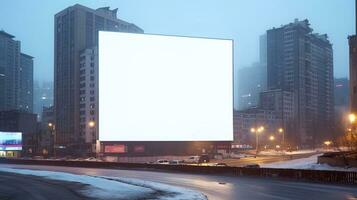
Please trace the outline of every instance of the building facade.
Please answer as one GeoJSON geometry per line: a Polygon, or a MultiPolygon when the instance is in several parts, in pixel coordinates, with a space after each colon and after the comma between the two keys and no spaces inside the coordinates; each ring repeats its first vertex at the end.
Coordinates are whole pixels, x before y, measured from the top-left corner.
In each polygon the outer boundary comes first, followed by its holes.
{"type": "Polygon", "coordinates": [[[33,57],[26,54],[21,53],[20,55],[20,59],[19,80],[19,92],[18,109],[27,112],[32,113],[33,111],[33,57]]]}
{"type": "Polygon", "coordinates": [[[20,41],[14,40],[15,36],[9,34],[4,31],[0,31],[0,111],[9,110],[14,110],[18,108],[19,79],[20,57],[20,41]]]}
{"type": "Polygon", "coordinates": [[[294,110],[296,110],[294,118],[294,122],[296,125],[294,132],[296,135],[295,143],[300,146],[314,146],[320,143],[321,138],[327,133],[331,132],[332,128],[334,112],[333,107],[333,58],[332,45],[329,41],[326,34],[322,35],[314,33],[307,20],[300,21],[296,20],[294,22],[280,27],[271,29],[267,31],[267,85],[268,89],[280,89],[294,93],[293,94],[294,110]]]}
{"type": "Polygon", "coordinates": [[[0,31],[0,111],[15,110],[19,110],[32,113],[33,109],[33,57],[27,54],[21,53],[21,45],[20,41],[15,40],[13,35],[8,34],[4,31],[0,31]]]}
{"type": "Polygon", "coordinates": [[[266,110],[258,108],[251,108],[244,110],[238,111],[234,111],[234,144],[242,146],[248,146],[255,147],[256,143],[255,142],[256,138],[255,133],[252,133],[251,130],[253,128],[257,128],[263,126],[264,130],[260,135],[260,141],[261,141],[260,145],[267,144],[268,137],[273,134],[275,135],[280,127],[281,127],[282,121],[281,115],[277,112],[273,110],[266,110]]]}
{"type": "MultiPolygon", "coordinates": [[[[55,42],[54,49],[55,54],[54,57],[55,70],[54,75],[54,96],[56,135],[56,142],[67,149],[67,151],[73,154],[78,153],[88,153],[92,152],[95,137],[85,138],[93,133],[92,129],[88,135],[87,131],[91,118],[85,118],[87,112],[91,113],[91,109],[84,111],[80,107],[89,108],[85,99],[91,99],[91,91],[97,87],[97,82],[87,87],[86,79],[90,80],[93,75],[85,76],[80,73],[90,73],[81,71],[81,58],[83,63],[83,53],[86,54],[86,49],[91,49],[97,47],[98,43],[98,33],[100,30],[124,32],[128,32],[143,33],[143,30],[131,23],[126,22],[117,18],[117,9],[110,10],[109,7],[99,8],[95,10],[77,4],[61,11],[55,15],[54,30],[55,34],[54,38],[55,42]],[[81,93],[87,94],[88,91],[90,96],[85,96],[81,93]],[[85,141],[91,141],[89,144],[85,141]]],[[[98,71],[95,71],[94,79],[96,79],[98,71]]],[[[94,110],[95,114],[99,111],[94,110]]],[[[94,101],[99,100],[95,98],[94,101]]]]}
{"type": "Polygon", "coordinates": [[[80,111],[80,130],[81,134],[85,135],[85,142],[95,144],[98,137],[98,128],[95,124],[98,120],[98,47],[93,48],[85,49],[81,52],[80,57],[80,111]],[[92,122],[92,125],[88,124],[92,122]]]}
{"type": "Polygon", "coordinates": [[[38,145],[37,144],[37,118],[36,114],[29,113],[21,111],[15,110],[11,110],[13,111],[0,111],[0,131],[13,132],[21,132],[22,134],[22,150],[21,155],[26,155],[30,156],[34,155],[37,149],[36,149],[38,145]]]}
{"type": "Polygon", "coordinates": [[[353,113],[357,113],[357,35],[354,35],[349,37],[349,50],[350,66],[349,70],[350,84],[350,112],[353,113]]]}

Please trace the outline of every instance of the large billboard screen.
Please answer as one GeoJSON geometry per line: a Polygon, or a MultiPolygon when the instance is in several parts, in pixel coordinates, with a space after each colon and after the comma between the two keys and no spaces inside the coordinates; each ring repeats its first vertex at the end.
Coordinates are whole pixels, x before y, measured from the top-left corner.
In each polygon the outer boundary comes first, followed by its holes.
{"type": "Polygon", "coordinates": [[[105,141],[233,141],[233,85],[232,81],[233,71],[233,40],[200,38],[142,34],[107,32],[99,31],[99,140],[105,141]]]}
{"type": "Polygon", "coordinates": [[[20,132],[4,132],[0,131],[0,150],[3,151],[18,151],[22,150],[22,133],[20,132]]]}

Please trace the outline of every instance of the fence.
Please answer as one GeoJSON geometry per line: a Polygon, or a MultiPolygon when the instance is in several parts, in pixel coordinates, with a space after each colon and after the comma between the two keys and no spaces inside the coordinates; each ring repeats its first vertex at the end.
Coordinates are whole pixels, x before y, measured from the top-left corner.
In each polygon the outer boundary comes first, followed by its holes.
{"type": "Polygon", "coordinates": [[[219,175],[244,176],[271,177],[284,178],[296,180],[312,181],[328,183],[349,184],[357,185],[357,172],[332,171],[322,170],[314,170],[292,169],[258,168],[231,167],[211,166],[181,165],[165,165],[155,164],[133,163],[104,162],[82,161],[71,161],[49,160],[34,160],[12,159],[0,159],[0,163],[7,164],[43,165],[54,166],[82,167],[89,168],[98,168],[121,169],[145,169],[171,171],[187,173],[193,173],[219,175]]]}

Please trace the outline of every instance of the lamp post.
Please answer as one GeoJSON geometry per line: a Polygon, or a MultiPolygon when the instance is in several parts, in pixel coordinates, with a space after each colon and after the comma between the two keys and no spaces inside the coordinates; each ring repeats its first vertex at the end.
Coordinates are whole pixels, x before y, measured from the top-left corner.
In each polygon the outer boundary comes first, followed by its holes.
{"type": "Polygon", "coordinates": [[[357,117],[355,113],[351,113],[348,115],[348,119],[350,123],[350,135],[351,142],[350,144],[352,149],[355,143],[356,145],[355,140],[356,128],[355,124],[356,126],[357,117]]]}
{"type": "Polygon", "coordinates": [[[281,135],[282,133],[282,146],[284,149],[285,143],[285,132],[283,128],[279,128],[278,131],[281,135]]]}
{"type": "Polygon", "coordinates": [[[50,130],[51,135],[53,138],[53,149],[54,157],[56,157],[56,137],[55,124],[54,124],[50,122],[49,121],[48,126],[50,130]]]}
{"type": "Polygon", "coordinates": [[[255,133],[256,137],[256,155],[258,154],[259,146],[259,134],[264,131],[264,127],[263,126],[259,126],[261,127],[255,128],[254,127],[250,129],[250,130],[251,133],[255,133]]]}
{"type": "MultiPolygon", "coordinates": [[[[93,120],[92,120],[88,122],[88,126],[92,129],[94,129],[96,125],[95,121],[93,120]]],[[[91,151],[92,153],[94,149],[95,150],[96,147],[93,146],[93,143],[91,146],[91,151]]],[[[96,150],[95,152],[97,152],[96,150]]],[[[96,156],[97,158],[97,155],[96,156]]]]}

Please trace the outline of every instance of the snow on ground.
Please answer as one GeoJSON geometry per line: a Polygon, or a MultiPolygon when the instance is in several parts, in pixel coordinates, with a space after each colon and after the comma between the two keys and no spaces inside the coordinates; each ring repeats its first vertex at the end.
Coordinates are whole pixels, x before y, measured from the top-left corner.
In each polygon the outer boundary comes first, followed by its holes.
{"type": "Polygon", "coordinates": [[[301,150],[289,152],[290,151],[279,151],[271,150],[267,150],[265,151],[261,151],[260,150],[259,155],[267,155],[271,156],[276,155],[289,155],[306,154],[318,152],[318,150],[301,150]]]}
{"type": "Polygon", "coordinates": [[[199,200],[206,199],[208,198],[204,195],[193,190],[187,189],[185,188],[172,186],[165,184],[154,182],[148,181],[129,178],[117,178],[101,176],[103,178],[114,180],[121,182],[138,186],[152,189],[156,191],[169,193],[169,195],[164,196],[158,199],[163,200],[184,200],[188,199],[193,200],[199,200]]]}
{"type": "Polygon", "coordinates": [[[261,164],[261,167],[266,168],[281,168],[300,169],[304,169],[323,170],[344,171],[357,171],[357,168],[353,168],[333,167],[326,164],[317,164],[317,157],[323,154],[317,154],[306,158],[296,159],[292,160],[282,161],[266,164],[261,164]]]}
{"type": "Polygon", "coordinates": [[[151,199],[188,200],[207,200],[206,196],[196,191],[169,185],[136,179],[121,178],[113,177],[99,177],[83,175],[77,175],[63,172],[43,171],[37,170],[19,169],[3,167],[0,167],[0,171],[20,174],[37,176],[49,179],[81,183],[88,185],[82,192],[83,195],[90,197],[101,199],[139,199],[147,197],[151,197],[151,199]]]}

